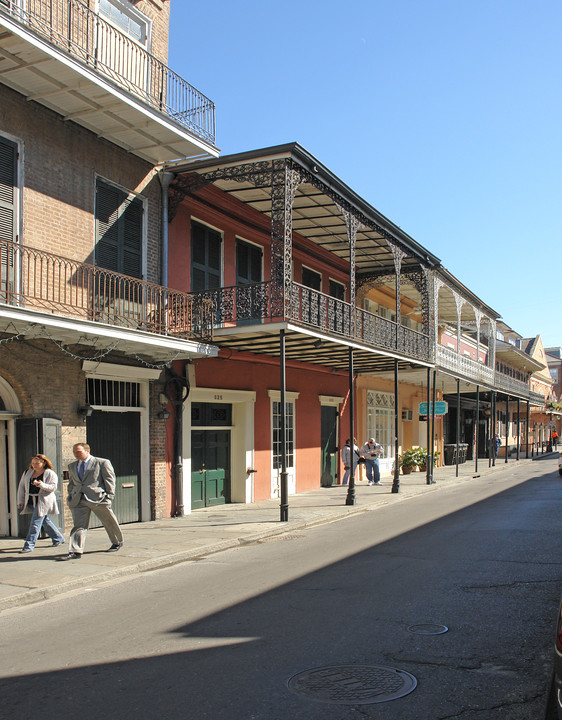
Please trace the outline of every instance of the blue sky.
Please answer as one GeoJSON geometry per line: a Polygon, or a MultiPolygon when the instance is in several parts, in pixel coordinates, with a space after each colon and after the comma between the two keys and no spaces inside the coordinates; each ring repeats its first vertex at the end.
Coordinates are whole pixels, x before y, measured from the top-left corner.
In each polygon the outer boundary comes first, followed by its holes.
{"type": "Polygon", "coordinates": [[[560,319],[562,126],[561,51],[562,3],[558,0],[333,0],[250,0],[208,0],[204,3],[172,0],[169,66],[216,103],[217,145],[226,154],[297,141],[377,209],[441,259],[444,266],[526,338],[540,334],[546,346],[562,346],[560,319]]]}

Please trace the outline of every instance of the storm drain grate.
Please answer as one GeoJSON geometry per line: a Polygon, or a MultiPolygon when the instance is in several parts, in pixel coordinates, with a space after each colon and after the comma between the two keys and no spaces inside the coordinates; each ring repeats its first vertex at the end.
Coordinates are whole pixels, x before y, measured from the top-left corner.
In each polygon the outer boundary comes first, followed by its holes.
{"type": "Polygon", "coordinates": [[[404,671],[390,667],[354,665],[344,665],[340,666],[331,666],[312,669],[296,674],[288,680],[288,687],[295,692],[317,701],[329,703],[347,705],[381,703],[402,697],[413,691],[418,683],[415,677],[404,671]]]}
{"type": "Polygon", "coordinates": [[[426,623],[422,624],[413,625],[408,627],[408,631],[415,634],[430,635],[435,635],[442,634],[448,631],[448,627],[443,625],[430,623],[426,623]]]}

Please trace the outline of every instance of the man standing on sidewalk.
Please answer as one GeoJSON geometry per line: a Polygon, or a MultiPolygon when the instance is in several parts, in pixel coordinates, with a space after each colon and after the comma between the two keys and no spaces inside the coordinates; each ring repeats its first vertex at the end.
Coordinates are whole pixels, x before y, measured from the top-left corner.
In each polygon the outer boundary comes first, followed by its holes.
{"type": "Polygon", "coordinates": [[[380,479],[379,456],[382,454],[383,450],[382,446],[376,442],[374,438],[371,438],[361,447],[360,452],[361,456],[365,459],[366,473],[369,485],[380,485],[381,483],[380,479]]]}
{"type": "Polygon", "coordinates": [[[71,531],[69,542],[69,553],[57,559],[62,560],[80,559],[83,553],[90,517],[92,511],[101,521],[112,543],[107,552],[119,551],[123,544],[123,536],[116,517],[111,509],[111,503],[115,493],[115,473],[111,462],[107,459],[93,457],[90,453],[90,446],[84,442],[73,445],[73,451],[76,461],[69,464],[68,505],[72,513],[74,526],[71,531]]]}

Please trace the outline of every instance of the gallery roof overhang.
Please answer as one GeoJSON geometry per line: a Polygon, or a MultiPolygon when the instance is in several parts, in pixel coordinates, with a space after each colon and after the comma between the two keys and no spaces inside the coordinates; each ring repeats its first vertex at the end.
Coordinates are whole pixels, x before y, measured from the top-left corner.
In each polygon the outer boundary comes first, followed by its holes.
{"type": "Polygon", "coordinates": [[[528,354],[510,343],[498,340],[496,343],[496,358],[504,362],[508,363],[513,367],[531,373],[545,369],[547,365],[534,359],[528,354]]]}
{"type": "Polygon", "coordinates": [[[345,261],[349,260],[350,248],[345,214],[342,210],[347,211],[360,221],[356,236],[356,275],[359,280],[363,276],[395,274],[395,248],[400,248],[403,254],[402,265],[403,272],[423,264],[427,267],[436,267],[440,260],[364,200],[326,167],[296,142],[212,159],[192,162],[167,163],[163,169],[177,174],[171,188],[171,216],[183,197],[203,186],[205,179],[246,206],[271,218],[272,192],[276,163],[283,162],[297,171],[302,180],[298,185],[292,205],[292,230],[345,261]]]}

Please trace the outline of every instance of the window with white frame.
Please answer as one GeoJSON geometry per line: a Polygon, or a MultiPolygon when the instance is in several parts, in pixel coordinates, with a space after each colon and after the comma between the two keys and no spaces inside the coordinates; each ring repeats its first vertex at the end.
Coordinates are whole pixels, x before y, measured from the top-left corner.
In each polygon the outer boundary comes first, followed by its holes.
{"type": "MultiPolygon", "coordinates": [[[[272,402],[273,458],[273,466],[274,470],[281,470],[282,464],[282,405],[280,401],[273,400],[272,402]]],[[[286,454],[286,467],[294,467],[294,402],[290,401],[286,401],[285,405],[286,409],[285,430],[286,454]]]]}
{"type": "Polygon", "coordinates": [[[149,20],[137,10],[128,2],[121,0],[98,0],[98,14],[107,20],[123,33],[140,44],[144,47],[148,48],[149,38],[149,20]]]}
{"type": "Polygon", "coordinates": [[[367,433],[368,437],[374,437],[377,442],[383,446],[384,452],[384,457],[388,458],[394,456],[394,431],[395,409],[395,399],[394,394],[374,391],[367,391],[367,433]]]}

